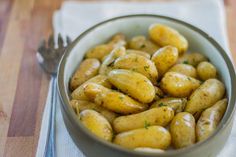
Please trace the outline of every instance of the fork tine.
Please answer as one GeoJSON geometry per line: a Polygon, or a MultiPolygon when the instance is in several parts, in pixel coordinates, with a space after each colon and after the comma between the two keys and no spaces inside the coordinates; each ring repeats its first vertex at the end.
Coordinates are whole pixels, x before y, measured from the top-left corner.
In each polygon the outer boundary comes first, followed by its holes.
{"type": "Polygon", "coordinates": [[[46,50],[46,42],[43,38],[40,42],[39,46],[37,50],[40,54],[43,54],[46,50]]]}
{"type": "Polygon", "coordinates": [[[58,45],[59,49],[62,48],[63,48],[63,39],[60,33],[58,36],[58,45]]]}
{"type": "Polygon", "coordinates": [[[54,48],[55,44],[54,42],[54,38],[53,34],[51,35],[50,36],[48,40],[48,47],[50,48],[54,48]]]}
{"type": "Polygon", "coordinates": [[[71,43],[71,38],[70,40],[69,36],[66,36],[66,40],[67,46],[71,43]]]}

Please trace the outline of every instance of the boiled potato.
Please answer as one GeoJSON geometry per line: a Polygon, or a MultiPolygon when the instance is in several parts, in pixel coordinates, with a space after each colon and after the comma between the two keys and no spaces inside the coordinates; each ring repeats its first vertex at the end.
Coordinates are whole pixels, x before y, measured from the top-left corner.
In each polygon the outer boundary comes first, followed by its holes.
{"type": "Polygon", "coordinates": [[[112,128],[110,124],[107,120],[107,119],[103,117],[100,113],[96,112],[97,111],[87,109],[87,110],[82,111],[79,115],[79,118],[82,124],[84,124],[84,126],[97,136],[107,141],[111,141],[113,136],[113,132],[112,128]]]}
{"type": "Polygon", "coordinates": [[[175,65],[168,70],[170,72],[177,72],[185,75],[188,76],[195,78],[197,77],[197,71],[192,65],[188,64],[177,64],[175,65]]]}
{"type": "Polygon", "coordinates": [[[118,33],[113,36],[112,37],[110,41],[109,40],[108,44],[113,46],[113,48],[117,48],[123,46],[125,47],[127,43],[125,39],[126,38],[124,34],[122,33],[118,33]]]}
{"type": "Polygon", "coordinates": [[[92,83],[91,83],[87,85],[84,90],[85,94],[86,95],[94,100],[95,103],[102,106],[102,107],[106,108],[111,111],[118,113],[125,114],[135,113],[143,111],[147,108],[147,105],[139,103],[128,96],[120,92],[115,91],[104,87],[100,85],[92,83]]]}
{"type": "Polygon", "coordinates": [[[196,127],[196,131],[197,139],[198,141],[202,141],[206,139],[214,132],[223,116],[226,110],[227,106],[227,99],[223,99],[219,101],[211,107],[202,112],[201,116],[197,123],[196,127]]]}
{"type": "Polygon", "coordinates": [[[206,81],[199,87],[199,88],[192,93],[186,106],[185,111],[190,113],[193,114],[200,112],[210,107],[216,103],[219,100],[223,98],[225,91],[225,87],[223,83],[216,79],[210,79],[206,81]]]}
{"type": "Polygon", "coordinates": [[[91,49],[87,51],[85,57],[88,58],[95,58],[101,61],[103,60],[101,59],[105,58],[103,57],[109,54],[112,50],[113,49],[113,45],[109,44],[101,44],[103,45],[98,45],[91,49]]]}
{"type": "Polygon", "coordinates": [[[103,75],[98,75],[90,79],[78,87],[73,91],[71,95],[72,99],[80,100],[84,100],[88,101],[90,100],[84,93],[84,87],[89,83],[94,83],[99,84],[108,88],[111,88],[111,85],[109,81],[108,80],[107,76],[103,75]]]}
{"type": "Polygon", "coordinates": [[[133,149],[137,147],[148,147],[166,150],[171,143],[171,136],[169,132],[164,128],[160,126],[150,126],[150,127],[138,129],[133,130],[121,133],[116,135],[113,142],[116,144],[120,145],[127,148],[133,149]]]}
{"type": "Polygon", "coordinates": [[[212,78],[216,78],[216,75],[217,71],[215,67],[215,66],[208,62],[204,61],[204,62],[199,63],[197,67],[197,71],[198,77],[202,80],[206,80],[212,78]]]}
{"type": "Polygon", "coordinates": [[[185,112],[181,112],[176,115],[172,121],[170,127],[170,131],[172,139],[172,144],[173,144],[175,148],[181,148],[189,146],[194,144],[195,142],[195,120],[193,116],[189,113],[185,112]]]}
{"type": "Polygon", "coordinates": [[[91,109],[96,111],[103,115],[110,123],[112,123],[114,119],[118,116],[117,114],[108,110],[103,107],[96,104],[92,102],[87,101],[75,100],[71,100],[70,103],[74,110],[76,111],[77,115],[79,115],[79,113],[87,109],[91,109]]]}
{"type": "Polygon", "coordinates": [[[190,96],[191,93],[200,86],[201,82],[196,79],[193,78],[176,72],[167,72],[162,79],[161,82],[160,86],[163,91],[171,96],[176,97],[186,97],[190,96]]]}
{"type": "Polygon", "coordinates": [[[152,58],[151,57],[151,55],[143,51],[131,49],[127,49],[126,52],[128,54],[135,54],[140,55],[148,59],[152,58]]]}
{"type": "Polygon", "coordinates": [[[116,70],[112,70],[108,75],[108,78],[111,83],[120,90],[125,93],[138,100],[143,103],[148,103],[152,101],[154,99],[155,95],[155,89],[154,87],[148,78],[141,74],[128,70],[118,69],[114,69],[116,70]]]}
{"type": "Polygon", "coordinates": [[[178,58],[178,52],[177,48],[176,48],[172,46],[166,46],[160,49],[156,52],[153,55],[151,59],[155,64],[158,72],[160,76],[163,76],[165,72],[167,72],[169,68],[171,68],[176,62],[178,58]]]}
{"type": "Polygon", "coordinates": [[[138,147],[133,150],[140,152],[154,153],[161,153],[166,152],[164,150],[155,148],[143,147],[138,147]]]}
{"type": "Polygon", "coordinates": [[[205,61],[207,61],[207,58],[203,55],[200,53],[194,52],[192,53],[187,53],[180,57],[177,62],[180,63],[193,65],[191,66],[197,66],[200,62],[205,61]]]}
{"type": "Polygon", "coordinates": [[[72,91],[82,84],[83,83],[96,75],[97,75],[98,71],[100,67],[100,63],[99,60],[95,59],[84,59],[86,60],[82,61],[78,68],[72,77],[70,83],[70,87],[72,91]]]}
{"type": "Polygon", "coordinates": [[[135,54],[129,54],[122,56],[116,59],[116,60],[114,63],[114,69],[125,69],[134,71],[142,74],[148,78],[148,79],[152,81],[152,83],[156,84],[158,75],[158,73],[154,63],[150,60],[142,56],[135,54]]]}
{"type": "Polygon", "coordinates": [[[145,36],[136,36],[134,37],[129,41],[128,46],[131,50],[132,49],[143,51],[149,53],[151,55],[157,51],[160,47],[152,42],[153,41],[148,40],[145,36]]]}
{"type": "Polygon", "coordinates": [[[185,98],[179,98],[167,97],[156,101],[157,102],[152,103],[151,108],[153,108],[165,106],[171,107],[175,112],[176,113],[182,112],[184,109],[187,102],[187,99],[185,98]]]}
{"type": "Polygon", "coordinates": [[[149,27],[149,35],[152,40],[158,44],[158,45],[163,46],[171,45],[177,48],[178,50],[179,55],[182,55],[187,50],[188,46],[188,42],[185,38],[184,36],[183,36],[177,31],[176,30],[165,25],[159,24],[154,24],[149,27]]]}
{"type": "Polygon", "coordinates": [[[136,129],[154,125],[164,126],[168,125],[171,120],[172,120],[174,116],[174,112],[172,108],[168,107],[162,107],[158,108],[154,108],[135,114],[124,116],[117,117],[113,122],[113,126],[114,130],[118,133],[122,132],[136,129]]]}
{"type": "Polygon", "coordinates": [[[116,48],[107,56],[106,57],[102,63],[101,66],[99,70],[99,74],[101,74],[105,75],[109,73],[112,69],[113,64],[115,60],[116,59],[121,56],[125,55],[126,53],[126,51],[124,47],[120,47],[116,48]]]}

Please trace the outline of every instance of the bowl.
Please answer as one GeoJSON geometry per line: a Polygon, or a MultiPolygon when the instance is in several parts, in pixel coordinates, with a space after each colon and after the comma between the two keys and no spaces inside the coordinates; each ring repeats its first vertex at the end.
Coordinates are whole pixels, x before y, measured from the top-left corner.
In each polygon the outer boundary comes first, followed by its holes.
{"type": "Polygon", "coordinates": [[[226,53],[218,43],[212,38],[201,30],[187,23],[170,17],[146,14],[138,14],[134,15],[130,15],[113,18],[100,23],[90,28],[77,37],[67,49],[59,65],[58,78],[58,90],[61,100],[61,110],[66,127],[71,137],[80,150],[88,157],[158,157],[213,157],[222,149],[231,131],[235,109],[236,77],[233,65],[226,53]],[[226,92],[228,100],[228,106],[224,116],[221,121],[216,130],[206,141],[199,142],[194,145],[182,149],[174,150],[169,150],[163,153],[152,153],[138,152],[124,148],[101,139],[100,139],[87,130],[80,122],[72,109],[69,105],[70,93],[68,86],[70,78],[83,58],[86,51],[90,48],[98,44],[103,43],[107,40],[114,34],[120,32],[124,33],[128,38],[139,34],[147,35],[148,26],[154,23],[160,23],[165,24],[176,29],[188,39],[190,45],[189,50],[200,52],[209,58],[210,62],[214,64],[218,70],[219,76],[226,86],[226,92]]]}

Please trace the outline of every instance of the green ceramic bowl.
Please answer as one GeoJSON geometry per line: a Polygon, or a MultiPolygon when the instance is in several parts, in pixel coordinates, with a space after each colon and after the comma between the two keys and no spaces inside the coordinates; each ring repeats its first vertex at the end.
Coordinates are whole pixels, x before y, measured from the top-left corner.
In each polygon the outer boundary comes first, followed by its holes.
{"type": "Polygon", "coordinates": [[[80,150],[88,157],[158,157],[214,157],[223,147],[231,131],[235,107],[236,80],[235,71],[232,63],[226,53],[217,42],[201,30],[185,22],[165,16],[141,14],[142,15],[131,15],[114,18],[100,23],[90,28],[79,36],[70,46],[67,50],[60,63],[58,75],[58,89],[61,99],[61,109],[66,127],[71,137],[80,150]],[[208,57],[211,62],[218,68],[219,75],[226,86],[228,101],[229,99],[227,110],[216,131],[206,140],[189,147],[177,150],[169,150],[164,153],[152,153],[136,152],[105,141],[98,138],[86,129],[79,121],[76,115],[70,107],[69,105],[70,93],[68,89],[68,82],[73,73],[83,58],[85,51],[96,45],[104,42],[117,32],[121,32],[130,37],[141,34],[146,35],[149,25],[153,23],[160,23],[165,24],[176,29],[188,39],[191,51],[196,51],[201,53],[208,57]]]}

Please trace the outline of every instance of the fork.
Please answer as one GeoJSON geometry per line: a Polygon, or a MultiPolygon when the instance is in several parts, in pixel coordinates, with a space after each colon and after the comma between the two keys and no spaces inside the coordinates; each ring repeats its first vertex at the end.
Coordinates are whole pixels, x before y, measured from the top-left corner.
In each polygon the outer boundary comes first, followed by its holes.
{"type": "Polygon", "coordinates": [[[57,91],[56,93],[57,87],[56,88],[57,71],[59,62],[64,53],[66,48],[69,44],[71,42],[69,38],[67,36],[65,41],[64,42],[60,34],[58,35],[57,44],[52,34],[51,37],[50,35],[47,45],[45,40],[42,40],[39,45],[38,50],[36,54],[36,59],[37,57],[38,62],[45,72],[51,75],[51,79],[52,83],[51,86],[52,90],[51,95],[51,99],[50,103],[51,103],[49,114],[49,119],[47,137],[44,154],[44,157],[54,157],[56,156],[55,145],[55,111],[57,100],[57,91]]]}

